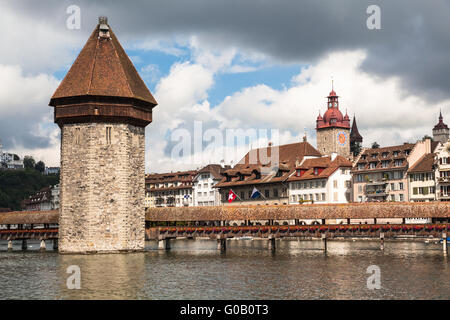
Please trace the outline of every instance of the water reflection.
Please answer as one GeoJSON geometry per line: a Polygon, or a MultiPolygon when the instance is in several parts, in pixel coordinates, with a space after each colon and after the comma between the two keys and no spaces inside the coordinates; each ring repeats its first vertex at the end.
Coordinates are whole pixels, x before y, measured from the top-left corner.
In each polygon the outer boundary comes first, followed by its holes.
{"type": "Polygon", "coordinates": [[[441,245],[432,243],[386,241],[384,251],[380,250],[378,241],[329,241],[327,253],[323,252],[321,241],[276,240],[276,253],[268,249],[268,240],[238,240],[228,241],[225,255],[217,251],[217,241],[204,239],[171,241],[171,251],[157,250],[157,242],[147,242],[147,252],[130,254],[80,255],[60,255],[52,251],[43,252],[33,249],[22,253],[19,242],[14,252],[7,252],[4,243],[0,243],[0,299],[195,299],[450,299],[450,271],[447,257],[442,256],[441,245]],[[81,290],[69,290],[66,285],[67,269],[71,265],[78,265],[81,270],[81,290]],[[381,268],[381,290],[367,290],[367,268],[372,264],[381,268]]]}

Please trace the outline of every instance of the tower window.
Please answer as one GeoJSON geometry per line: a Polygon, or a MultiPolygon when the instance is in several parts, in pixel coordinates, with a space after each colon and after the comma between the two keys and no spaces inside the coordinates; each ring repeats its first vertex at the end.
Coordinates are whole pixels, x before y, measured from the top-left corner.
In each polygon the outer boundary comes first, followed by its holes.
{"type": "Polygon", "coordinates": [[[113,128],[109,127],[106,127],[106,144],[110,145],[111,143],[111,129],[113,128]]]}
{"type": "Polygon", "coordinates": [[[80,128],[76,128],[75,130],[74,139],[75,144],[78,145],[80,144],[81,137],[81,133],[80,128]]]}

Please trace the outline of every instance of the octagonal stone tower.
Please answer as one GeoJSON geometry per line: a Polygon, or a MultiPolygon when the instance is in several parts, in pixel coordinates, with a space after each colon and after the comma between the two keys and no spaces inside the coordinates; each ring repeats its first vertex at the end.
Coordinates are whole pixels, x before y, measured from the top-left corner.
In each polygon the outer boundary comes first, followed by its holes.
{"type": "Polygon", "coordinates": [[[145,235],[145,211],[144,207],[145,177],[145,128],[152,120],[152,108],[158,104],[141,78],[108,24],[106,17],[100,17],[98,24],[65,77],[50,100],[49,105],[54,107],[54,120],[61,129],[61,160],[60,183],[61,187],[59,231],[59,251],[63,253],[74,253],[139,251],[144,249],[145,235]]]}

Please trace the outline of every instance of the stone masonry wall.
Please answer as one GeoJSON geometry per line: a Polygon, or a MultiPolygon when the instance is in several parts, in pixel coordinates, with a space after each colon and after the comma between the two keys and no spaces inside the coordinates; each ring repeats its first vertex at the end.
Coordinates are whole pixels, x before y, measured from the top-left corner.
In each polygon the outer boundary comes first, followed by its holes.
{"type": "Polygon", "coordinates": [[[350,132],[348,129],[338,128],[326,128],[317,130],[317,150],[324,155],[329,155],[334,152],[335,152],[344,157],[349,159],[350,153],[350,132]],[[339,144],[337,137],[339,132],[344,132],[346,136],[346,141],[345,145],[339,144]]]}
{"type": "Polygon", "coordinates": [[[59,251],[64,253],[87,252],[136,251],[144,249],[145,233],[145,213],[144,209],[145,183],[145,146],[144,128],[127,124],[107,123],[87,123],[85,124],[68,124],[63,126],[61,137],[61,202],[59,228],[59,251]],[[107,141],[107,127],[111,127],[111,141],[107,141]]]}

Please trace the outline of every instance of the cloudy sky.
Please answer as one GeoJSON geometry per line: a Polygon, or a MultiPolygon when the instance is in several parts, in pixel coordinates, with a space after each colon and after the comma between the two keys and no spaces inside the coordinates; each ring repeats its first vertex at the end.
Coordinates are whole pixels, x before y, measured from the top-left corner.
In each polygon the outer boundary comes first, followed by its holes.
{"type": "MultiPolygon", "coordinates": [[[[355,116],[366,147],[376,140],[382,146],[416,141],[426,134],[430,135],[441,108],[445,121],[450,124],[450,2],[443,0],[424,1],[418,0],[379,1],[345,0],[270,1],[266,0],[167,0],[111,1],[0,1],[0,136],[5,150],[23,155],[31,155],[49,165],[59,165],[59,128],[53,124],[52,108],[48,106],[49,99],[71,65],[97,23],[97,17],[104,15],[159,104],[153,111],[153,122],[146,128],[146,172],[157,172],[196,168],[208,162],[239,160],[243,152],[256,145],[241,145],[237,150],[225,152],[210,148],[194,150],[197,155],[196,159],[173,157],[181,133],[190,133],[194,142],[194,128],[200,126],[205,134],[208,130],[225,134],[230,129],[278,130],[280,143],[298,142],[306,131],[309,141],[315,146],[315,121],[318,113],[326,110],[326,97],[331,89],[331,79],[340,98],[342,111],[355,116]],[[381,29],[367,29],[368,6],[374,4],[381,8],[381,29]],[[80,7],[80,29],[69,29],[66,24],[71,15],[66,10],[73,5],[80,7]]],[[[206,133],[202,146],[208,147],[206,133]]],[[[268,143],[258,135],[259,143],[268,143]]]]}

